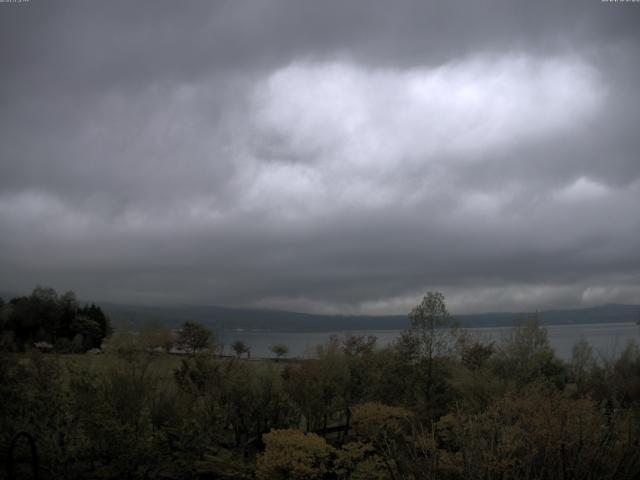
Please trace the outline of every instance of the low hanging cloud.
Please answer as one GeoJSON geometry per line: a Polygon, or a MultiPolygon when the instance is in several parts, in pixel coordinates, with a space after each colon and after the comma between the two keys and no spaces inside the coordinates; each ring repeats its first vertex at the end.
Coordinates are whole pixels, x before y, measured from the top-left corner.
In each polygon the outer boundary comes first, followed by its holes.
{"type": "Polygon", "coordinates": [[[264,148],[250,153],[272,160],[262,166],[252,187],[255,203],[262,203],[264,198],[289,204],[289,208],[322,209],[342,208],[335,203],[341,200],[348,204],[375,207],[419,201],[423,195],[433,195],[456,171],[473,162],[482,162],[486,156],[562,136],[580,129],[598,114],[607,92],[596,70],[576,57],[539,59],[520,55],[494,58],[473,58],[434,68],[402,70],[372,69],[348,63],[295,63],[273,73],[256,88],[253,115],[259,139],[266,142],[264,148]],[[405,182],[418,174],[424,181],[421,192],[407,191],[405,182]],[[305,197],[301,204],[296,197],[305,197]]]}
{"type": "Polygon", "coordinates": [[[257,123],[282,138],[293,152],[319,160],[332,159],[324,156],[337,155],[356,165],[392,168],[397,165],[387,161],[394,158],[416,157],[426,161],[449,156],[477,156],[487,151],[550,136],[562,135],[566,130],[580,127],[588,117],[597,114],[606,90],[596,70],[576,57],[541,59],[524,55],[508,55],[504,57],[472,58],[432,68],[412,69],[374,69],[347,63],[295,63],[273,73],[256,91],[257,123]]]}

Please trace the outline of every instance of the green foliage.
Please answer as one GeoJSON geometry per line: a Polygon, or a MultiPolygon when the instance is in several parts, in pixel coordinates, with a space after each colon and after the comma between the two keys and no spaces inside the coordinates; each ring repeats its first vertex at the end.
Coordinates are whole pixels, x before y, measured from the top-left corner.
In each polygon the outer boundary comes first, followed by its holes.
{"type": "Polygon", "coordinates": [[[184,351],[188,353],[193,354],[206,350],[214,349],[215,345],[215,338],[213,332],[205,327],[195,322],[186,321],[184,324],[178,335],[176,346],[184,351]]]}
{"type": "Polygon", "coordinates": [[[324,431],[335,418],[341,416],[347,408],[346,399],[346,390],[349,383],[349,369],[340,348],[340,344],[337,337],[332,337],[327,343],[318,347],[317,352],[318,358],[288,365],[283,372],[287,393],[304,418],[307,431],[313,430],[324,431]]]}
{"type": "Polygon", "coordinates": [[[271,348],[272,353],[274,353],[278,359],[284,357],[288,354],[289,350],[288,346],[284,344],[274,344],[271,348]]]}
{"type": "MultiPolygon", "coordinates": [[[[173,341],[171,332],[118,333],[109,339],[103,356],[0,352],[0,448],[6,446],[17,432],[28,431],[36,440],[43,479],[184,479],[203,478],[252,479],[436,479],[455,480],[576,479],[580,478],[632,480],[640,477],[640,348],[631,342],[617,360],[596,360],[588,343],[578,342],[572,360],[565,365],[553,355],[544,330],[533,319],[517,326],[497,346],[467,334],[448,338],[442,348],[430,348],[424,343],[442,332],[440,328],[430,331],[429,310],[443,318],[442,297],[434,294],[415,317],[421,319],[395,343],[383,349],[376,348],[376,337],[333,337],[318,347],[314,358],[253,362],[218,357],[204,347],[212,338],[197,325],[186,325],[181,339],[206,338],[206,342],[191,343],[188,351],[199,354],[174,356],[157,349],[173,341]]],[[[83,350],[105,331],[95,309],[78,307],[72,295],[57,296],[46,288],[29,297],[1,306],[3,326],[19,310],[38,337],[51,332],[27,314],[31,308],[58,305],[58,331],[76,332],[73,337],[60,336],[56,345],[83,350]]]]}
{"type": "Polygon", "coordinates": [[[112,333],[110,322],[100,307],[93,304],[81,307],[78,303],[72,291],[59,296],[53,288],[45,288],[37,286],[29,297],[15,297],[6,304],[0,305],[0,351],[24,350],[32,348],[35,342],[43,342],[54,346],[57,350],[65,353],[73,351],[83,352],[91,348],[99,348],[103,340],[112,333]]]}
{"type": "Polygon", "coordinates": [[[370,335],[366,337],[362,335],[347,334],[342,343],[343,345],[343,350],[345,354],[351,357],[359,357],[373,354],[376,347],[377,337],[370,335]]]}
{"type": "Polygon", "coordinates": [[[450,346],[450,342],[451,330],[454,325],[453,321],[447,309],[443,294],[439,292],[428,292],[421,302],[410,312],[409,317],[411,323],[411,327],[407,333],[417,340],[417,346],[419,350],[419,354],[424,358],[431,359],[446,352],[450,346]]]}
{"type": "Polygon", "coordinates": [[[357,441],[352,441],[342,446],[336,453],[336,457],[334,469],[334,474],[336,478],[352,480],[390,480],[394,478],[389,471],[388,466],[383,457],[377,453],[375,448],[370,444],[357,441]]]}
{"type": "Polygon", "coordinates": [[[232,350],[236,353],[236,355],[239,359],[243,354],[247,354],[247,356],[250,356],[250,349],[245,343],[240,340],[235,340],[231,345],[232,350]]]}
{"type": "Polygon", "coordinates": [[[465,332],[461,332],[456,341],[456,348],[458,352],[461,364],[468,369],[474,371],[481,369],[486,365],[495,352],[495,346],[493,342],[487,344],[481,341],[481,339],[465,332]]]}
{"type": "Polygon", "coordinates": [[[543,379],[553,382],[558,386],[562,385],[565,380],[564,376],[565,372],[562,363],[556,357],[548,341],[546,330],[540,326],[535,316],[521,321],[514,327],[506,331],[494,357],[494,367],[498,375],[515,383],[520,386],[526,385],[539,379],[543,379]]]}
{"type": "Polygon", "coordinates": [[[98,348],[101,344],[103,336],[102,329],[99,323],[88,316],[78,315],[72,321],[70,327],[73,332],[76,332],[76,336],[80,336],[82,340],[81,348],[77,351],[85,351],[92,348],[98,348]]]}
{"type": "Polygon", "coordinates": [[[258,479],[271,480],[309,480],[326,478],[331,468],[331,461],[335,451],[322,437],[312,433],[305,433],[295,430],[274,430],[262,437],[266,447],[264,453],[258,458],[256,472],[258,479]]]}
{"type": "Polygon", "coordinates": [[[548,478],[552,479],[575,478],[632,478],[638,471],[637,463],[640,459],[637,440],[638,426],[624,413],[610,417],[592,400],[585,398],[576,400],[570,399],[560,393],[532,387],[527,389],[526,395],[509,394],[497,400],[480,415],[469,415],[461,410],[442,417],[435,427],[440,470],[442,475],[449,478],[490,479],[548,478]]]}
{"type": "Polygon", "coordinates": [[[368,441],[384,444],[389,443],[390,439],[394,437],[403,436],[405,432],[410,426],[410,422],[413,416],[411,412],[401,407],[394,407],[378,403],[366,403],[353,407],[354,427],[357,435],[364,438],[368,441]]]}
{"type": "Polygon", "coordinates": [[[631,341],[627,346],[620,357],[615,361],[611,375],[611,383],[616,394],[616,400],[624,407],[631,407],[640,408],[640,348],[635,342],[631,341]]]}
{"type": "Polygon", "coordinates": [[[410,406],[417,410],[425,420],[434,418],[445,412],[449,403],[453,398],[453,391],[450,384],[451,367],[454,357],[454,348],[457,330],[446,308],[442,294],[430,291],[419,304],[410,312],[411,327],[403,332],[390,347],[376,355],[383,358],[379,363],[378,370],[374,373],[376,394],[374,399],[388,404],[410,406]]]}

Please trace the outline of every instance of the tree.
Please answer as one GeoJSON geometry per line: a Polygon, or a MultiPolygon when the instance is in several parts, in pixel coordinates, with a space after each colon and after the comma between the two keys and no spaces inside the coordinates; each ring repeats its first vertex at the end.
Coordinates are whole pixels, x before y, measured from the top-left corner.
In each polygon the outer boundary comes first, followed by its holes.
{"type": "Polygon", "coordinates": [[[79,335],[83,340],[83,351],[93,348],[99,348],[103,339],[102,330],[98,322],[87,316],[83,315],[78,315],[73,320],[71,324],[71,330],[74,335],[75,333],[74,339],[79,335]]]}
{"type": "Polygon", "coordinates": [[[262,436],[266,448],[263,454],[258,457],[256,474],[258,479],[272,480],[283,479],[293,480],[298,479],[325,479],[331,469],[331,460],[335,453],[335,449],[331,446],[321,437],[312,433],[306,433],[296,430],[273,430],[269,433],[262,436]]]}
{"type": "Polygon", "coordinates": [[[92,303],[91,305],[78,310],[78,315],[85,315],[94,320],[100,327],[102,334],[103,338],[108,336],[112,334],[112,329],[109,318],[105,315],[101,308],[92,303]]]}
{"type": "Polygon", "coordinates": [[[86,349],[100,346],[104,338],[112,333],[109,319],[104,313],[101,308],[95,305],[80,307],[74,293],[69,291],[59,296],[54,289],[37,286],[30,296],[12,298],[9,303],[0,309],[0,333],[11,331],[16,344],[21,350],[35,341],[42,341],[66,347],[79,333],[82,337],[86,349]]]}
{"type": "Polygon", "coordinates": [[[457,330],[445,304],[444,297],[440,292],[428,292],[417,306],[409,313],[410,327],[402,332],[391,347],[388,360],[382,367],[385,371],[385,379],[380,384],[384,393],[381,399],[389,403],[397,404],[401,395],[405,403],[414,405],[424,418],[433,418],[443,413],[446,409],[446,405],[452,398],[452,390],[448,379],[450,375],[450,364],[457,330]]]}
{"type": "Polygon", "coordinates": [[[426,361],[428,389],[429,397],[432,389],[434,358],[441,355],[447,351],[451,345],[452,330],[454,323],[446,307],[444,294],[437,292],[427,292],[423,299],[409,314],[411,326],[407,334],[414,340],[419,358],[426,361]]]}
{"type": "Polygon", "coordinates": [[[245,343],[240,340],[235,340],[231,345],[232,350],[237,354],[235,355],[239,358],[245,353],[249,356],[250,349],[245,343]]]}
{"type": "Polygon", "coordinates": [[[287,345],[283,344],[274,344],[271,348],[271,352],[275,354],[278,360],[283,357],[287,355],[288,355],[289,349],[287,345]]]}
{"type": "Polygon", "coordinates": [[[421,354],[430,361],[436,356],[442,354],[449,346],[448,339],[451,329],[454,325],[445,303],[444,295],[439,292],[428,292],[421,302],[410,312],[409,316],[411,323],[410,331],[420,342],[421,354]]]}
{"type": "Polygon", "coordinates": [[[572,357],[569,363],[569,367],[572,379],[575,383],[581,386],[592,372],[596,369],[597,363],[593,354],[593,350],[589,343],[583,338],[573,345],[572,353],[572,357]]]}
{"type": "Polygon", "coordinates": [[[342,342],[342,348],[344,353],[349,356],[359,356],[368,355],[374,352],[377,340],[377,336],[370,335],[366,336],[362,335],[347,334],[342,342]]]}
{"type": "Polygon", "coordinates": [[[555,357],[554,352],[549,343],[546,329],[539,324],[537,313],[535,315],[519,320],[514,327],[504,332],[503,336],[499,345],[494,359],[494,363],[497,373],[504,378],[512,380],[517,384],[524,385],[540,378],[545,378],[554,382],[559,386],[563,382],[564,369],[561,361],[555,357]]]}
{"type": "Polygon", "coordinates": [[[205,327],[195,322],[186,321],[178,334],[178,338],[176,343],[179,348],[190,354],[194,354],[210,347],[214,342],[213,332],[205,327]]]}
{"type": "Polygon", "coordinates": [[[385,459],[384,463],[389,471],[389,477],[394,478],[411,478],[402,473],[407,471],[405,463],[414,464],[416,459],[415,455],[408,463],[404,457],[407,451],[411,450],[413,446],[412,431],[414,416],[410,411],[404,408],[385,405],[380,403],[373,402],[357,405],[352,408],[356,438],[365,443],[370,445],[385,459]]]}
{"type": "Polygon", "coordinates": [[[340,348],[340,342],[336,336],[331,336],[325,344],[317,346],[317,358],[288,364],[283,373],[283,377],[288,395],[305,418],[307,431],[320,431],[325,432],[330,422],[339,419],[345,411],[347,398],[346,392],[349,381],[349,370],[345,357],[340,348]]]}
{"type": "Polygon", "coordinates": [[[494,342],[484,343],[478,334],[474,335],[465,331],[461,332],[456,341],[456,349],[461,363],[468,369],[473,371],[478,370],[485,365],[495,352],[494,342]]]}

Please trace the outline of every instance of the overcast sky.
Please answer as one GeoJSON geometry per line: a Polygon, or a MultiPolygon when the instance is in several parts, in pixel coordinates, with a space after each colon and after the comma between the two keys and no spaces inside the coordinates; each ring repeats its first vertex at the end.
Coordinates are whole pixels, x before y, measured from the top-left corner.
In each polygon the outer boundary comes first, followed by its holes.
{"type": "Polygon", "coordinates": [[[38,284],[74,290],[81,299],[155,304],[186,303],[276,308],[323,313],[405,313],[429,290],[442,290],[453,313],[574,307],[613,302],[640,304],[640,3],[604,3],[599,0],[562,1],[275,1],[33,1],[0,5],[0,291],[26,293],[38,284]]]}

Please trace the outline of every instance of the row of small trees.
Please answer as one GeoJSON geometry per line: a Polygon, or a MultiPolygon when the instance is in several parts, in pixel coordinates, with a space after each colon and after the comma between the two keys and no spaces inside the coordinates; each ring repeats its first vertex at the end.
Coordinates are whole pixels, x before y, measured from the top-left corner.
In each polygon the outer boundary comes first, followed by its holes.
{"type": "MultiPolygon", "coordinates": [[[[222,348],[214,331],[196,322],[187,321],[176,331],[163,328],[158,328],[143,332],[136,343],[151,351],[163,351],[167,353],[174,351],[192,355],[203,352],[216,353],[221,353],[222,348]]],[[[230,345],[231,349],[239,359],[244,356],[251,357],[251,347],[241,340],[235,340],[230,345]]],[[[289,354],[288,345],[276,343],[270,349],[277,359],[281,359],[289,354]]],[[[112,341],[118,349],[118,337],[112,341]]],[[[125,340],[119,343],[131,343],[125,340]]],[[[125,334],[126,337],[130,340],[130,336],[125,334]]]]}
{"type": "MultiPolygon", "coordinates": [[[[231,348],[238,358],[239,358],[246,354],[249,359],[251,355],[251,348],[241,340],[236,340],[231,343],[231,348]]],[[[283,358],[287,356],[289,352],[289,349],[287,345],[281,343],[277,343],[270,347],[270,351],[275,355],[278,360],[283,358]]]]}

